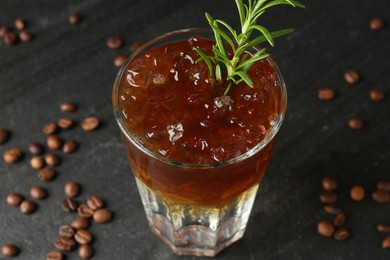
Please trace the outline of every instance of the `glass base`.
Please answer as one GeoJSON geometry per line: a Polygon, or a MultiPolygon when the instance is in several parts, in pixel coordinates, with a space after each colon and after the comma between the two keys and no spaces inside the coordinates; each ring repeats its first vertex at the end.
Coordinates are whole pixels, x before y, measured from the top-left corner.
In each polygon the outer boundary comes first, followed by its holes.
{"type": "Polygon", "coordinates": [[[255,185],[227,204],[219,208],[185,204],[173,204],[163,199],[136,178],[137,185],[139,190],[149,224],[151,229],[164,243],[168,245],[175,254],[182,255],[207,256],[214,256],[222,250],[239,239],[243,237],[247,223],[259,185],[255,185]]]}

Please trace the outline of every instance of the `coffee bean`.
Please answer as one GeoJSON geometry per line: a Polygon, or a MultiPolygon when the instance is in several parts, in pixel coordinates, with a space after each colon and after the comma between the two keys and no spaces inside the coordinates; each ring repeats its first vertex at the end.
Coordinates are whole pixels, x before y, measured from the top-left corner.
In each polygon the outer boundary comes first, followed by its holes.
{"type": "Polygon", "coordinates": [[[45,155],[45,161],[48,166],[56,166],[60,163],[60,159],[58,155],[49,153],[45,155]]]}
{"type": "Polygon", "coordinates": [[[47,167],[43,169],[38,173],[38,178],[42,181],[48,182],[49,181],[50,181],[55,178],[56,174],[56,172],[52,169],[48,167],[47,167]]]}
{"type": "Polygon", "coordinates": [[[35,156],[31,158],[30,163],[32,167],[32,168],[37,169],[41,169],[45,166],[45,162],[42,158],[38,156],[35,156]]]}
{"type": "Polygon", "coordinates": [[[36,200],[40,200],[46,198],[47,194],[47,190],[42,187],[38,186],[33,185],[30,190],[30,194],[31,198],[35,199],[36,200]]]}
{"type": "Polygon", "coordinates": [[[49,135],[47,139],[47,145],[50,150],[55,150],[60,149],[62,145],[62,141],[61,140],[58,136],[54,135],[49,135]]]}
{"type": "Polygon", "coordinates": [[[95,211],[103,207],[104,206],[104,202],[103,201],[100,197],[96,196],[91,196],[87,199],[87,203],[86,201],[88,207],[95,211]]]}
{"type": "Polygon", "coordinates": [[[322,186],[324,190],[328,191],[332,191],[336,189],[337,187],[337,182],[332,178],[328,177],[324,177],[322,181],[322,186]]]}
{"type": "Polygon", "coordinates": [[[93,215],[93,219],[95,223],[101,224],[109,222],[112,218],[112,213],[108,210],[104,208],[103,209],[99,209],[95,211],[93,215]]]}
{"type": "Polygon", "coordinates": [[[80,15],[76,13],[72,13],[68,15],[68,22],[73,25],[79,24],[80,23],[82,19],[80,15]]]}
{"type": "Polygon", "coordinates": [[[54,246],[58,249],[64,251],[69,251],[73,250],[76,246],[76,243],[74,239],[72,238],[65,237],[61,237],[54,242],[54,246]]]}
{"type": "Polygon", "coordinates": [[[64,257],[61,251],[59,250],[53,250],[49,252],[46,257],[46,260],[63,260],[64,258],[64,257]]]}
{"type": "Polygon", "coordinates": [[[100,122],[98,118],[94,117],[87,117],[81,122],[81,126],[84,131],[92,131],[98,128],[100,124],[100,122]]]}
{"type": "Polygon", "coordinates": [[[65,102],[60,105],[60,110],[63,112],[74,112],[77,108],[75,104],[71,102],[65,102]]]}
{"type": "Polygon", "coordinates": [[[59,229],[59,233],[60,237],[66,237],[71,238],[75,235],[75,231],[74,228],[69,225],[61,225],[59,229]]]}
{"type": "Polygon", "coordinates": [[[336,215],[341,212],[341,209],[333,205],[326,205],[324,208],[325,212],[326,212],[331,215],[336,215]]]}
{"type": "Polygon", "coordinates": [[[89,245],[85,244],[86,245],[81,245],[79,249],[79,255],[81,259],[88,259],[92,257],[94,252],[93,253],[93,249],[89,245]]]}
{"type": "Polygon", "coordinates": [[[29,145],[28,150],[34,155],[38,155],[42,154],[44,149],[42,145],[38,143],[33,143],[29,145]]]}
{"type": "Polygon", "coordinates": [[[6,202],[9,206],[13,206],[14,207],[19,206],[24,199],[24,198],[21,194],[17,193],[10,193],[6,198],[6,202]]]}
{"type": "Polygon", "coordinates": [[[322,221],[318,223],[317,228],[317,232],[321,235],[325,237],[331,237],[334,233],[335,229],[334,227],[330,222],[326,221],[322,221]]]}
{"type": "Polygon", "coordinates": [[[70,225],[77,230],[83,229],[87,229],[89,226],[90,225],[88,220],[87,219],[82,217],[77,217],[79,218],[74,219],[71,223],[70,225]]]}
{"type": "Polygon", "coordinates": [[[378,190],[382,190],[385,191],[390,192],[390,182],[386,181],[379,181],[377,184],[377,188],[378,190]]]}
{"type": "Polygon", "coordinates": [[[77,210],[78,206],[78,205],[77,201],[71,198],[67,198],[63,200],[61,205],[64,210],[68,212],[72,212],[77,210]]]}
{"type": "Polygon", "coordinates": [[[6,163],[14,163],[20,160],[21,159],[23,154],[22,153],[20,149],[16,148],[11,148],[7,150],[6,150],[3,155],[3,158],[6,163]]]}
{"type": "Polygon", "coordinates": [[[16,246],[12,244],[5,244],[4,246],[3,244],[2,250],[2,254],[7,257],[11,257],[16,256],[19,252],[19,248],[16,246]]]}
{"type": "Polygon", "coordinates": [[[37,205],[35,203],[27,199],[25,199],[20,205],[20,211],[24,214],[31,214],[36,211],[37,205]]]}
{"type": "Polygon", "coordinates": [[[6,44],[10,45],[14,44],[17,40],[17,36],[15,32],[11,31],[7,31],[3,37],[3,39],[6,44]]]}
{"type": "Polygon", "coordinates": [[[357,186],[352,187],[350,191],[350,196],[352,200],[357,201],[362,201],[364,199],[365,195],[365,191],[363,187],[361,186],[355,185],[357,186]]]}
{"type": "Polygon", "coordinates": [[[390,193],[382,190],[377,190],[372,193],[372,198],[375,202],[380,203],[386,203],[390,202],[390,193]]]}
{"type": "Polygon", "coordinates": [[[57,124],[53,122],[48,122],[50,123],[47,123],[43,126],[42,130],[45,134],[50,135],[56,132],[58,128],[57,124]]]}
{"type": "Polygon", "coordinates": [[[76,241],[80,244],[90,244],[92,242],[93,238],[92,234],[89,232],[85,230],[77,230],[77,231],[74,236],[76,241]]]}
{"type": "Polygon", "coordinates": [[[70,154],[76,151],[78,147],[78,143],[74,141],[70,140],[71,141],[66,141],[64,144],[63,148],[63,152],[66,154],[70,154]]]}
{"type": "Polygon", "coordinates": [[[80,193],[81,189],[79,185],[77,183],[70,181],[66,183],[64,187],[64,191],[67,196],[71,198],[77,197],[80,193]]]}
{"type": "Polygon", "coordinates": [[[109,48],[113,49],[117,49],[121,47],[122,47],[123,43],[122,39],[116,36],[113,36],[108,38],[106,43],[109,48]]]}
{"type": "Polygon", "coordinates": [[[20,31],[19,33],[19,37],[22,42],[29,42],[31,41],[33,37],[29,32],[25,31],[20,31]]]}
{"type": "Polygon", "coordinates": [[[90,218],[94,215],[94,211],[87,206],[88,205],[82,204],[78,207],[78,209],[77,210],[80,217],[89,218],[90,218]]]}
{"type": "Polygon", "coordinates": [[[331,192],[323,192],[320,196],[320,201],[325,204],[329,204],[334,203],[337,201],[337,195],[335,193],[331,192]]]}
{"type": "Polygon", "coordinates": [[[378,89],[372,89],[371,91],[370,89],[369,95],[371,100],[375,102],[379,102],[383,100],[385,96],[384,92],[382,90],[378,89]]]}
{"type": "Polygon", "coordinates": [[[15,28],[19,30],[24,30],[26,26],[24,21],[23,20],[19,18],[20,19],[16,19],[14,23],[15,28]]]}
{"type": "Polygon", "coordinates": [[[328,101],[334,99],[335,95],[335,91],[331,88],[327,87],[325,87],[318,90],[318,98],[321,100],[328,101]]]}
{"type": "Polygon", "coordinates": [[[389,233],[390,231],[390,225],[386,224],[378,224],[377,227],[377,231],[380,233],[389,233]]]}
{"type": "Polygon", "coordinates": [[[74,123],[72,119],[70,118],[60,118],[58,122],[58,126],[63,129],[71,129],[69,128],[73,127],[74,123]]]}
{"type": "Polygon", "coordinates": [[[136,42],[135,42],[130,46],[129,50],[132,52],[133,52],[143,45],[144,43],[145,42],[138,41],[136,42]]]}
{"type": "Polygon", "coordinates": [[[3,38],[8,31],[10,29],[6,26],[0,26],[0,38],[3,38]]]}
{"type": "Polygon", "coordinates": [[[361,119],[357,118],[351,118],[348,122],[348,126],[352,129],[361,129],[363,127],[363,123],[361,119]]]}
{"type": "Polygon", "coordinates": [[[350,237],[350,231],[349,233],[348,229],[344,228],[339,228],[335,231],[334,236],[335,239],[341,241],[339,240],[344,240],[350,237]]]}
{"type": "Polygon", "coordinates": [[[345,81],[350,84],[355,84],[360,81],[360,76],[357,72],[353,70],[348,70],[350,71],[345,72],[344,77],[345,81]]]}
{"type": "Polygon", "coordinates": [[[382,244],[382,248],[385,249],[390,249],[390,236],[388,236],[383,240],[382,244]]]}
{"type": "Polygon", "coordinates": [[[378,30],[382,28],[384,24],[383,20],[380,18],[373,18],[372,20],[371,18],[370,24],[369,26],[371,30],[378,30]]]}
{"type": "Polygon", "coordinates": [[[9,140],[10,134],[10,132],[8,130],[0,128],[0,145],[5,143],[9,140]]]}
{"type": "Polygon", "coordinates": [[[119,56],[115,57],[114,62],[114,66],[119,68],[123,66],[127,60],[127,56],[125,55],[117,55],[119,56]]]}
{"type": "Polygon", "coordinates": [[[340,212],[342,213],[338,213],[335,217],[333,223],[334,226],[338,227],[342,226],[345,222],[346,221],[346,217],[344,213],[340,212]]]}

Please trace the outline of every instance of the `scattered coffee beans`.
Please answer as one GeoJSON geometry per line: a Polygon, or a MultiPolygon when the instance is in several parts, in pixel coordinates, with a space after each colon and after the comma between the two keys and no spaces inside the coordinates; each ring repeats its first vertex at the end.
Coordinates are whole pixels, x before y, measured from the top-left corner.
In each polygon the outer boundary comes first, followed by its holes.
{"type": "Polygon", "coordinates": [[[50,150],[56,150],[60,149],[62,145],[62,141],[61,140],[58,136],[54,135],[49,135],[47,139],[47,145],[50,150]]]}
{"type": "Polygon", "coordinates": [[[98,128],[100,124],[100,123],[99,119],[95,117],[88,117],[81,121],[81,126],[84,131],[92,131],[98,128]]]}
{"type": "Polygon", "coordinates": [[[379,181],[377,184],[377,189],[380,190],[390,192],[390,182],[386,181],[379,181]]]}
{"type": "Polygon", "coordinates": [[[325,204],[329,204],[334,203],[337,201],[337,195],[335,193],[331,192],[323,192],[320,196],[320,201],[325,204]]]}
{"type": "Polygon", "coordinates": [[[3,155],[3,158],[6,163],[14,163],[18,161],[22,158],[22,153],[20,149],[16,148],[11,148],[7,150],[6,150],[3,155]]]}
{"type": "Polygon", "coordinates": [[[324,177],[322,181],[322,186],[325,191],[332,191],[336,189],[337,187],[337,182],[332,178],[328,177],[324,177]]]}
{"type": "Polygon", "coordinates": [[[360,79],[360,75],[355,71],[354,70],[350,70],[346,72],[345,71],[344,77],[345,81],[350,84],[354,84],[358,83],[360,79]]]}
{"type": "Polygon", "coordinates": [[[345,228],[339,228],[335,231],[334,235],[334,238],[337,240],[344,240],[350,237],[350,232],[345,228]]]}
{"type": "Polygon", "coordinates": [[[56,132],[58,128],[56,123],[52,122],[49,122],[44,125],[42,130],[45,134],[50,135],[56,132]]]}
{"type": "Polygon", "coordinates": [[[71,141],[66,141],[63,146],[63,152],[66,154],[70,154],[76,151],[78,147],[78,143],[74,141],[70,140],[71,141]]]}
{"type": "Polygon", "coordinates": [[[317,230],[319,234],[325,237],[332,237],[334,233],[335,229],[333,225],[330,222],[326,221],[320,221],[317,226],[317,230]]]}
{"type": "Polygon", "coordinates": [[[77,201],[71,198],[67,198],[63,200],[61,205],[64,210],[68,212],[72,212],[77,210],[78,209],[78,205],[77,201]]]}
{"type": "Polygon", "coordinates": [[[16,207],[19,206],[24,199],[24,198],[21,194],[17,193],[10,193],[6,198],[6,203],[10,206],[16,207]]]}
{"type": "Polygon", "coordinates": [[[3,144],[8,141],[8,140],[10,136],[10,132],[8,130],[0,128],[0,145],[3,144]]]}
{"type": "Polygon", "coordinates": [[[49,252],[46,257],[46,260],[63,260],[64,258],[64,256],[60,250],[53,250],[49,252]]]}
{"type": "Polygon", "coordinates": [[[76,13],[72,13],[68,15],[68,22],[73,25],[79,24],[80,23],[82,19],[80,15],[76,13]]]}
{"type": "Polygon", "coordinates": [[[94,211],[87,206],[88,205],[82,204],[78,207],[78,209],[77,210],[80,217],[86,218],[90,218],[94,215],[94,211]]]}
{"type": "Polygon", "coordinates": [[[345,222],[346,220],[346,216],[345,214],[341,212],[342,213],[338,213],[335,217],[333,223],[334,226],[338,227],[342,226],[345,222]]]}
{"type": "Polygon", "coordinates": [[[89,232],[85,230],[77,230],[77,231],[74,236],[75,240],[80,244],[82,245],[85,244],[90,244],[92,242],[93,238],[92,234],[89,232]]]}
{"type": "Polygon", "coordinates": [[[382,244],[382,248],[386,249],[390,249],[390,236],[388,236],[383,240],[382,244]]]}
{"type": "Polygon", "coordinates": [[[90,245],[85,244],[83,245],[81,245],[79,249],[79,255],[81,259],[88,259],[92,257],[93,255],[93,250],[90,245]]]}
{"type": "Polygon", "coordinates": [[[33,37],[29,32],[25,31],[20,31],[19,33],[19,37],[22,42],[29,42],[31,41],[33,37]]]}
{"type": "Polygon", "coordinates": [[[4,26],[1,26],[0,24],[0,38],[3,38],[8,31],[9,30],[8,27],[4,26]]]}
{"type": "Polygon", "coordinates": [[[89,221],[85,218],[81,217],[79,217],[75,219],[71,222],[70,226],[71,225],[74,229],[78,230],[83,229],[83,230],[88,228],[90,224],[89,225],[89,221]]]}
{"type": "Polygon", "coordinates": [[[380,233],[389,233],[390,231],[390,225],[386,224],[378,224],[377,227],[377,231],[380,233]]]}
{"type": "Polygon", "coordinates": [[[120,68],[118,67],[122,67],[125,63],[127,59],[127,56],[125,55],[117,55],[119,56],[115,57],[114,62],[114,66],[120,68]]]}
{"type": "Polygon", "coordinates": [[[72,238],[65,237],[61,237],[54,242],[54,246],[58,249],[64,251],[70,251],[74,249],[76,245],[76,243],[74,239],[72,238]]]}
{"type": "Polygon", "coordinates": [[[350,196],[352,200],[357,201],[362,201],[364,199],[365,195],[365,191],[363,187],[358,185],[353,187],[352,187],[350,191],[350,196]]]}
{"type": "Polygon", "coordinates": [[[30,194],[31,198],[35,199],[36,200],[40,200],[46,198],[47,194],[47,190],[42,187],[38,186],[33,185],[30,190],[30,194]]]}
{"type": "Polygon", "coordinates": [[[335,91],[331,88],[327,87],[325,87],[318,90],[318,98],[321,100],[328,101],[334,99],[335,95],[335,91]]]}
{"type": "Polygon", "coordinates": [[[383,20],[380,18],[374,18],[372,19],[371,20],[369,26],[371,30],[378,30],[382,28],[384,24],[383,20]]]}
{"type": "Polygon", "coordinates": [[[66,112],[71,113],[69,112],[74,112],[77,108],[75,104],[71,102],[65,102],[60,105],[60,109],[62,112],[66,112]]]}
{"type": "Polygon", "coordinates": [[[95,211],[103,207],[104,206],[104,202],[103,201],[100,197],[96,196],[90,196],[87,200],[87,206],[91,209],[95,211]]]}
{"type": "Polygon", "coordinates": [[[41,169],[45,166],[45,162],[42,158],[38,156],[35,156],[31,158],[30,163],[32,167],[32,168],[37,169],[41,169]]]}
{"type": "Polygon", "coordinates": [[[16,246],[12,244],[5,244],[4,246],[3,244],[2,250],[2,254],[7,257],[11,257],[16,256],[19,252],[19,248],[16,246]]]}
{"type": "Polygon", "coordinates": [[[42,145],[37,143],[33,143],[29,145],[28,150],[34,155],[40,155],[42,154],[44,149],[42,145]]]}
{"type": "Polygon", "coordinates": [[[31,214],[36,211],[37,205],[35,203],[27,199],[25,199],[20,205],[20,211],[24,214],[31,214]]]}
{"type": "Polygon", "coordinates": [[[382,90],[378,89],[372,89],[369,93],[370,99],[375,102],[379,102],[383,100],[385,96],[384,92],[382,90]]]}
{"type": "Polygon", "coordinates": [[[47,167],[43,169],[38,173],[38,178],[42,181],[48,182],[49,181],[50,181],[55,178],[56,174],[56,172],[52,169],[48,167],[47,167]]]}
{"type": "Polygon", "coordinates": [[[60,163],[60,159],[58,155],[50,153],[45,155],[45,161],[48,166],[56,166],[60,163]]]}
{"type": "Polygon", "coordinates": [[[108,38],[106,43],[109,48],[113,49],[117,49],[121,47],[122,47],[123,43],[122,39],[116,36],[113,36],[108,38]]]}
{"type": "Polygon", "coordinates": [[[67,196],[71,198],[77,197],[80,193],[81,189],[79,185],[77,183],[70,181],[71,182],[67,182],[64,187],[64,191],[66,195],[67,196]]]}
{"type": "Polygon", "coordinates": [[[71,238],[75,235],[75,231],[74,228],[69,225],[62,225],[59,229],[59,233],[60,237],[66,237],[71,238]]]}
{"type": "Polygon", "coordinates": [[[386,203],[390,202],[390,193],[382,190],[377,190],[372,193],[372,198],[375,202],[380,203],[386,203]]]}
{"type": "Polygon", "coordinates": [[[69,128],[73,127],[74,123],[72,119],[68,118],[60,118],[58,122],[58,126],[63,129],[71,129],[69,128]]]}
{"type": "Polygon", "coordinates": [[[10,45],[14,44],[17,40],[17,36],[15,32],[11,31],[7,31],[3,37],[3,39],[6,44],[10,45]]]}
{"type": "Polygon", "coordinates": [[[24,21],[23,20],[19,18],[20,19],[16,19],[14,23],[15,28],[18,30],[24,30],[26,26],[24,21]]]}
{"type": "Polygon", "coordinates": [[[95,223],[101,224],[109,222],[112,218],[112,213],[108,210],[104,208],[103,209],[99,209],[95,211],[93,215],[93,219],[95,223]]]}
{"type": "Polygon", "coordinates": [[[341,209],[333,205],[326,205],[324,208],[325,212],[326,212],[331,215],[336,215],[341,212],[341,209]]]}
{"type": "Polygon", "coordinates": [[[363,127],[363,123],[361,119],[357,118],[351,118],[348,122],[348,126],[352,129],[361,129],[363,127]]]}

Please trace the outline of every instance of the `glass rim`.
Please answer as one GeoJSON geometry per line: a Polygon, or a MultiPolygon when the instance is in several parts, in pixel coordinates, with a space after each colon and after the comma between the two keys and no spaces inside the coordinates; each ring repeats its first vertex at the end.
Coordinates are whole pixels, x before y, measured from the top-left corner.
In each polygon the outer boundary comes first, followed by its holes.
{"type": "Polygon", "coordinates": [[[148,149],[142,145],[134,138],[135,134],[130,131],[125,124],[121,115],[118,102],[119,98],[119,94],[120,84],[122,80],[125,69],[130,62],[142,52],[154,44],[159,42],[159,41],[173,36],[192,33],[190,34],[201,33],[199,34],[211,33],[212,31],[208,29],[194,28],[187,29],[183,29],[169,32],[156,37],[144,43],[130,55],[125,63],[119,70],[115,78],[112,97],[113,112],[118,125],[122,133],[136,148],[155,159],[170,165],[186,168],[203,169],[215,168],[230,165],[244,160],[260,152],[277,134],[283,122],[287,106],[287,91],[283,77],[277,65],[272,58],[268,57],[265,60],[274,68],[278,78],[280,91],[280,98],[279,102],[280,106],[280,110],[274,124],[267,133],[264,139],[253,147],[253,148],[242,154],[229,160],[207,164],[193,164],[172,160],[154,152],[148,149]]]}

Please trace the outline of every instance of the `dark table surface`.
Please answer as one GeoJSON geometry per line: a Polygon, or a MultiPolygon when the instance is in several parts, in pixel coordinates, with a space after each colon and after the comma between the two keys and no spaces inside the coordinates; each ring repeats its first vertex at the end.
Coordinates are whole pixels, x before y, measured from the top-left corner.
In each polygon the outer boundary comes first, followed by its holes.
{"type": "MultiPolygon", "coordinates": [[[[120,54],[129,54],[129,47],[133,42],[146,40],[172,30],[194,27],[208,27],[203,13],[207,11],[237,26],[237,18],[234,1],[208,0],[162,0],[104,1],[100,0],[68,1],[39,0],[35,1],[0,0],[0,25],[12,25],[15,18],[26,19],[28,31],[35,35],[33,42],[8,46],[0,40],[0,127],[11,130],[12,138],[5,144],[0,146],[0,153],[11,147],[19,147],[26,153],[23,161],[10,165],[0,161],[0,244],[15,243],[22,251],[15,259],[44,259],[47,252],[53,248],[59,226],[70,222],[76,216],[62,210],[60,204],[64,197],[63,184],[70,180],[80,183],[83,189],[79,202],[93,194],[101,195],[115,214],[114,221],[105,225],[93,225],[95,259],[179,259],[156,237],[148,229],[142,206],[124,151],[111,108],[112,85],[118,69],[113,66],[113,58],[120,54]],[[42,183],[37,177],[37,171],[30,168],[27,147],[31,142],[46,142],[41,129],[44,123],[57,120],[64,115],[57,107],[65,100],[75,101],[80,108],[70,116],[78,122],[87,116],[98,116],[104,124],[96,132],[86,133],[78,126],[59,134],[64,140],[73,139],[80,142],[80,149],[73,155],[62,155],[62,164],[57,167],[58,177],[50,183],[42,183]],[[39,208],[34,214],[27,216],[6,204],[5,199],[10,192],[18,192],[27,196],[31,185],[42,185],[49,190],[49,198],[38,202],[39,208]],[[125,46],[117,51],[106,48],[106,38],[117,34],[125,40],[125,46]],[[79,12],[83,17],[82,23],[73,27],[66,21],[70,12],[79,12]]],[[[382,235],[375,232],[376,223],[390,222],[390,204],[378,205],[369,198],[378,180],[390,180],[390,88],[389,32],[390,4],[387,0],[365,1],[344,0],[340,1],[306,1],[307,9],[293,9],[285,6],[272,9],[263,16],[263,24],[272,30],[287,27],[296,28],[295,33],[276,41],[276,47],[269,50],[279,65],[288,87],[289,103],[287,117],[280,133],[274,155],[257,197],[244,238],[218,255],[218,259],[390,259],[390,251],[381,249],[382,235]],[[316,231],[317,221],[332,218],[323,212],[318,196],[321,192],[321,178],[332,175],[338,182],[339,206],[343,208],[348,219],[345,225],[352,233],[352,237],[342,242],[320,237],[316,231]],[[367,197],[363,202],[355,203],[348,198],[349,189],[357,183],[366,187],[367,197]],[[325,85],[336,89],[337,97],[328,103],[317,99],[317,90],[325,85]],[[361,82],[349,86],[343,79],[344,71],[355,69],[361,74],[361,82]],[[387,97],[384,101],[376,103],[369,99],[368,92],[375,87],[385,90],[387,97]],[[388,24],[380,31],[370,31],[368,24],[372,17],[383,17],[388,24]],[[352,130],[347,125],[348,118],[359,116],[364,122],[364,129],[352,130]]],[[[69,253],[67,259],[78,259],[77,253],[69,253]]]]}

